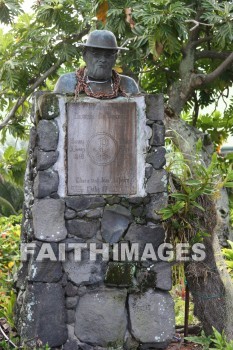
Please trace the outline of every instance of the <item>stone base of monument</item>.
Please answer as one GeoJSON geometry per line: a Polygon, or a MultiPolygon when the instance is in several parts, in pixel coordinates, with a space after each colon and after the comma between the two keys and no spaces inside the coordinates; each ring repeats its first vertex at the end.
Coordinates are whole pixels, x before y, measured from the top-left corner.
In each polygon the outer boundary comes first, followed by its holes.
{"type": "Polygon", "coordinates": [[[24,215],[22,229],[23,255],[29,258],[23,263],[18,275],[17,323],[22,342],[30,347],[48,343],[51,348],[60,348],[68,350],[83,349],[164,349],[174,336],[174,306],[169,291],[172,286],[170,264],[162,260],[158,253],[165,239],[165,234],[158,211],[167,204],[167,175],[163,167],[165,163],[163,111],[163,95],[151,95],[123,98],[106,101],[83,97],[76,100],[72,97],[50,93],[36,95],[35,112],[35,126],[31,131],[28,164],[26,173],[24,215]]]}

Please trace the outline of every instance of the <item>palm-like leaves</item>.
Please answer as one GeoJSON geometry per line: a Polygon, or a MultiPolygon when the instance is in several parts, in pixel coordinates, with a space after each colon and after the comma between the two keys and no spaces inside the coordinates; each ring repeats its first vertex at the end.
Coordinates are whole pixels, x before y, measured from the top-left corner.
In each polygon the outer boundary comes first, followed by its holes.
{"type": "Polygon", "coordinates": [[[12,22],[14,16],[17,16],[22,10],[20,3],[22,3],[22,0],[4,0],[0,1],[0,22],[5,23],[3,24],[8,24],[12,22]]]}
{"type": "Polygon", "coordinates": [[[23,192],[22,188],[9,182],[5,181],[1,178],[0,179],[0,216],[4,216],[15,215],[22,209],[23,199],[23,192]]]}

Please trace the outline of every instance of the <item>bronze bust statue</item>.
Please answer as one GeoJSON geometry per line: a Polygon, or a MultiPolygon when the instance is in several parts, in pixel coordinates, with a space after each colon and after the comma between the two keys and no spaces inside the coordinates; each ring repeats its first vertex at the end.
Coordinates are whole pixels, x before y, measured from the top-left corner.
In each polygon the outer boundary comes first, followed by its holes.
{"type": "Polygon", "coordinates": [[[115,64],[118,50],[126,50],[125,48],[117,46],[117,42],[115,36],[112,32],[105,30],[96,30],[91,32],[86,43],[78,43],[84,47],[83,57],[86,64],[86,67],[79,69],[75,72],[65,74],[60,77],[55,87],[54,91],[57,93],[74,93],[78,94],[83,92],[88,96],[98,98],[104,98],[108,99],[120,96],[125,96],[128,94],[137,94],[139,91],[138,87],[134,79],[124,75],[119,75],[113,68],[115,64]]]}

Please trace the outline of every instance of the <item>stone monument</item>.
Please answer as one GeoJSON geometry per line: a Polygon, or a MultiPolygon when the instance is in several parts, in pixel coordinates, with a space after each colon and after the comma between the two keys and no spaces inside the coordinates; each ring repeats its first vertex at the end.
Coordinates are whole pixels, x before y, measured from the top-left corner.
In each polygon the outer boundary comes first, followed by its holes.
{"type": "Polygon", "coordinates": [[[117,46],[115,37],[110,31],[93,31],[84,45],[84,59],[87,67],[60,77],[53,93],[37,93],[35,97],[35,126],[31,129],[28,163],[25,179],[25,192],[24,215],[22,226],[22,266],[18,274],[17,323],[22,342],[31,347],[48,343],[51,348],[70,350],[139,349],[164,349],[174,336],[174,312],[173,301],[169,293],[172,286],[170,264],[161,258],[161,248],[165,240],[165,233],[158,212],[167,203],[167,174],[163,168],[165,161],[163,112],[163,95],[140,95],[137,85],[133,79],[116,73],[112,68],[115,64],[117,51],[125,49],[117,46]]]}

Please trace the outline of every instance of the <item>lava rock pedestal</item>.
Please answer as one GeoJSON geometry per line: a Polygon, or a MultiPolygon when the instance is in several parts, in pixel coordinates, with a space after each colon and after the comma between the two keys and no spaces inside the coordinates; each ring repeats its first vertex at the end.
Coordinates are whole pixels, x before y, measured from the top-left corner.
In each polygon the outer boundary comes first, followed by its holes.
{"type": "Polygon", "coordinates": [[[18,275],[17,323],[22,342],[31,346],[48,343],[51,348],[76,349],[126,349],[164,349],[174,336],[174,307],[169,291],[171,287],[171,268],[169,263],[151,257],[145,248],[149,246],[153,248],[155,255],[166,238],[158,211],[167,205],[167,175],[164,169],[165,161],[163,111],[163,95],[140,95],[128,98],[122,97],[107,101],[85,97],[75,98],[52,93],[41,93],[35,96],[35,125],[31,131],[25,180],[25,198],[22,228],[22,243],[28,243],[26,250],[33,252],[22,265],[18,275]]]}

